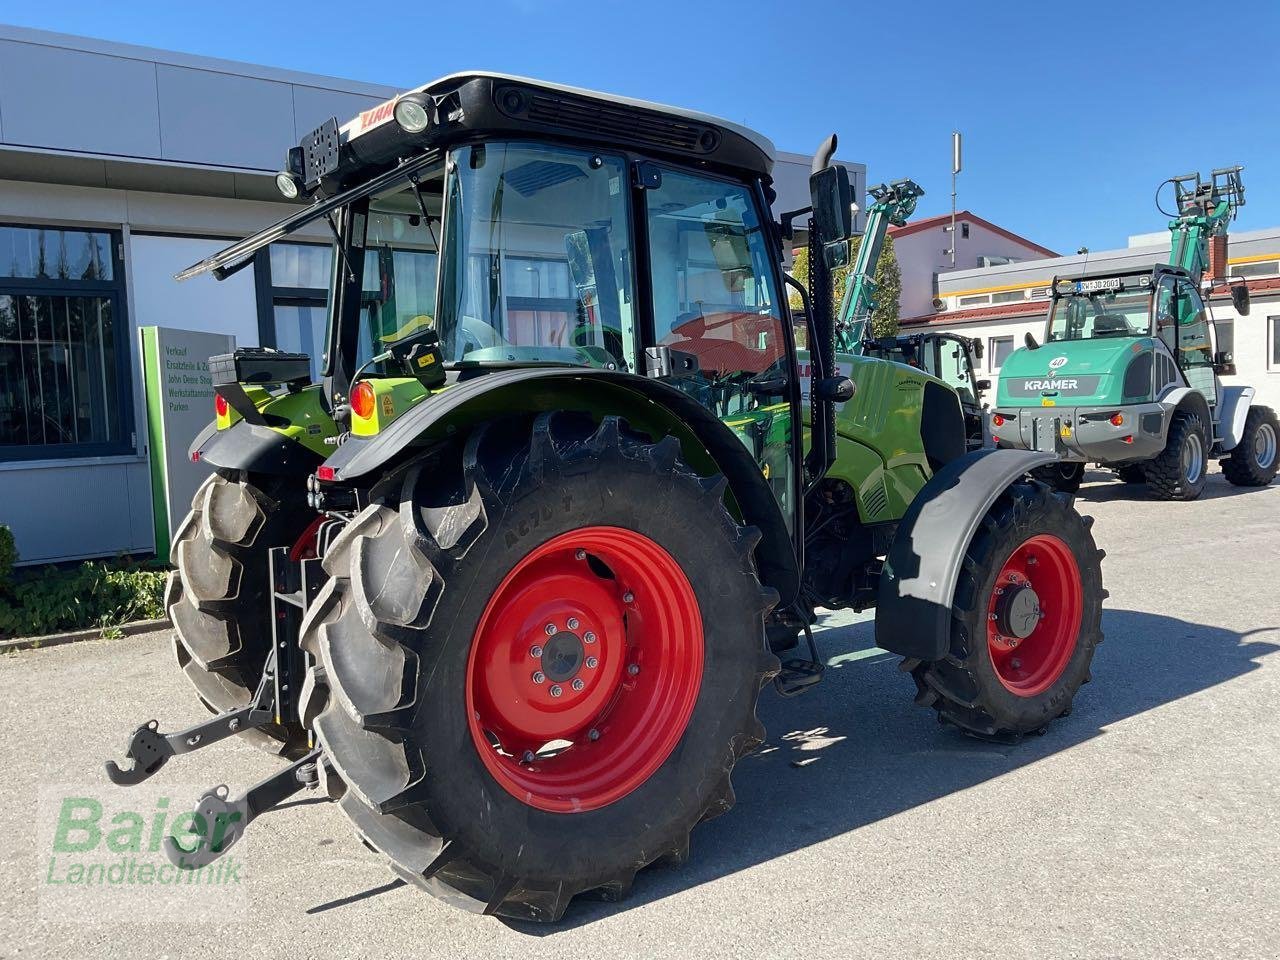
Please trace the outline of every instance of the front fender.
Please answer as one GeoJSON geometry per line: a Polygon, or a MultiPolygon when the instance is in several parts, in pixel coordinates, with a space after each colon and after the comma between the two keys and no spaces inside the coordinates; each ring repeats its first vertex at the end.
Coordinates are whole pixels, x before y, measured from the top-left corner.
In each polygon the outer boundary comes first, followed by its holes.
{"type": "Polygon", "coordinates": [[[984,516],[1007,487],[1034,468],[1057,461],[1054,453],[1005,449],[981,449],[952,461],[936,473],[911,503],[897,529],[879,581],[876,617],[876,645],[905,657],[926,660],[939,660],[948,653],[952,604],[964,555],[984,516]]]}
{"type": "Polygon", "coordinates": [[[446,437],[453,431],[479,421],[518,412],[573,408],[676,424],[673,433],[693,434],[702,451],[685,450],[685,459],[695,466],[709,458],[726,478],[746,524],[758,526],[763,536],[755,555],[762,581],[778,590],[784,603],[792,601],[799,591],[799,567],[786,520],[758,464],[732,430],[690,396],[661,381],[621,371],[598,369],[545,367],[494,371],[457,384],[422,400],[374,437],[348,439],[324,462],[337,482],[359,481],[381,472],[413,453],[425,441],[446,437]]]}

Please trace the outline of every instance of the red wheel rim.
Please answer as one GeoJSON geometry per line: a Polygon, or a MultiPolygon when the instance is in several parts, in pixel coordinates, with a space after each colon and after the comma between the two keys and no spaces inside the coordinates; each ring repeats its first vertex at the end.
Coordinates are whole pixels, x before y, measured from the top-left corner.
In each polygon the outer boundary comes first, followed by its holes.
{"type": "Polygon", "coordinates": [[[988,646],[994,669],[1003,686],[1019,696],[1030,697],[1045,692],[1060,677],[1075,650],[1083,612],[1083,591],[1077,562],[1068,545],[1056,536],[1042,534],[1029,538],[1012,552],[1001,568],[987,606],[988,646]]]}
{"type": "Polygon", "coordinates": [[[488,771],[507,792],[535,808],[562,813],[596,810],[625,796],[645,782],[669,756],[686,729],[700,690],[704,656],[702,623],[694,589],[678,563],[661,546],[639,532],[596,525],[562,534],[534,549],[511,570],[489,600],[474,635],[467,668],[466,703],[472,740],[488,771]]]}

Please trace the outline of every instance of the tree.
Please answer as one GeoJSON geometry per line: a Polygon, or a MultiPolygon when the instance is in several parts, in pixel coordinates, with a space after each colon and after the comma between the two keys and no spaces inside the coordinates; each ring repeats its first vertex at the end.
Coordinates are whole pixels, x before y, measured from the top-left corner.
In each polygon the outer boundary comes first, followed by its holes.
{"type": "MultiPolygon", "coordinates": [[[[901,291],[901,273],[891,237],[886,236],[873,278],[876,284],[876,306],[871,315],[871,332],[878,337],[895,336],[899,327],[899,302],[901,291]]],[[[809,281],[808,248],[802,247],[795,250],[791,275],[807,286],[809,281]]],[[[837,311],[842,302],[852,268],[846,267],[833,272],[833,296],[837,311]]],[[[856,259],[862,238],[856,237],[851,240],[850,259],[856,259]]],[[[793,291],[789,295],[792,308],[799,310],[802,306],[798,294],[793,291]]]]}

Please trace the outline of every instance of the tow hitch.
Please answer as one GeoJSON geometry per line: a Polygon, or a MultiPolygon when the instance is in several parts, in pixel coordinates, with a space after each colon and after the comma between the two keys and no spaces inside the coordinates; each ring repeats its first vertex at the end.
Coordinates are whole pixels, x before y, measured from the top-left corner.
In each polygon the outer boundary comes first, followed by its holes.
{"type": "MultiPolygon", "coordinates": [[[[291,561],[287,546],[270,550],[270,574],[272,582],[272,643],[259,684],[249,703],[177,732],[163,733],[154,719],[138,727],[129,738],[123,764],[109,759],[105,765],[108,778],[116,785],[137,785],[157,773],[171,757],[192,752],[264,725],[297,721],[303,684],[313,658],[298,646],[298,632],[307,606],[313,601],[325,579],[318,557],[291,561]]],[[[320,750],[309,740],[313,750],[232,800],[225,784],[212,788],[198,800],[193,827],[202,839],[193,851],[183,848],[171,835],[164,839],[164,850],[172,864],[191,870],[212,862],[241,837],[249,822],[303,788],[317,785],[319,764],[324,761],[320,750]]]]}

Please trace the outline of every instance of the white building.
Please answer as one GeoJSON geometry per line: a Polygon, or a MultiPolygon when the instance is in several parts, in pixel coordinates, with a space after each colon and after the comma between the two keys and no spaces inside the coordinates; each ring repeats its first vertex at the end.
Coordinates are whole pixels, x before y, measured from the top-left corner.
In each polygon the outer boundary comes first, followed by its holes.
{"type": "MultiPolygon", "coordinates": [[[[12,528],[24,564],[153,550],[152,501],[137,330],[152,325],[235,334],[238,344],[316,351],[324,323],[330,250],[325,226],[259,256],[252,267],[219,284],[205,276],[180,285],[171,280],[176,271],[289,213],[273,183],[288,148],[333,115],[344,121],[400,92],[380,85],[0,25],[0,522],[12,528]]],[[[807,205],[808,155],[783,153],[774,169],[779,211],[807,205]]],[[[866,186],[865,166],[849,163],[859,198],[866,186]]]]}
{"type": "Polygon", "coordinates": [[[978,268],[1055,257],[1055,252],[986,220],[964,209],[955,214],[955,253],[952,257],[951,214],[919,219],[889,229],[902,276],[902,293],[900,299],[900,317],[915,317],[930,313],[934,310],[933,302],[938,292],[938,278],[942,273],[971,267],[978,268]]]}
{"type": "MultiPolygon", "coordinates": [[[[986,349],[978,374],[995,380],[1005,357],[1022,343],[1026,332],[1043,341],[1052,278],[1084,272],[1144,268],[1169,260],[1169,234],[1165,233],[1132,236],[1126,248],[942,273],[938,278],[936,295],[940,306],[916,312],[902,309],[903,330],[944,329],[981,339],[986,349]]],[[[1232,337],[1237,374],[1223,379],[1227,383],[1254,385],[1261,402],[1280,410],[1280,228],[1234,233],[1229,236],[1228,275],[1246,277],[1252,302],[1248,317],[1237,315],[1224,288],[1208,298],[1220,339],[1232,337]]]]}

